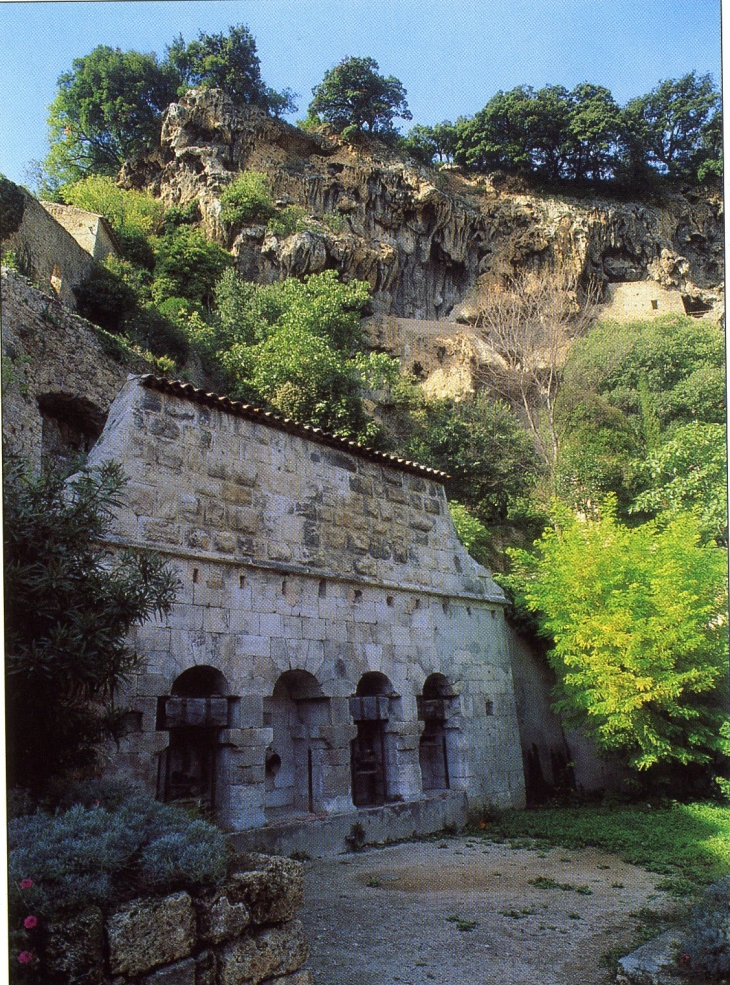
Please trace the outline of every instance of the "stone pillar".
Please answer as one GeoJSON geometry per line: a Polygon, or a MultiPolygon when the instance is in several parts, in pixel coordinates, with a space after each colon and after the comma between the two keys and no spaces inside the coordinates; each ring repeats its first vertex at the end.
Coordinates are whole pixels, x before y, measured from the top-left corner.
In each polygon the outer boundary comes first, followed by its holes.
{"type": "Polygon", "coordinates": [[[385,723],[387,800],[418,800],[422,794],[422,782],[419,758],[419,743],[422,724],[415,720],[402,722],[391,719],[385,723]]]}
{"type": "Polygon", "coordinates": [[[316,809],[328,813],[340,813],[352,810],[351,765],[350,743],[357,736],[357,728],[353,723],[319,727],[315,730],[317,738],[312,737],[316,744],[314,750],[316,756],[315,767],[315,777],[319,780],[315,789],[316,809]]]}
{"type": "Polygon", "coordinates": [[[273,730],[269,728],[241,728],[221,730],[220,741],[223,746],[221,767],[218,781],[221,797],[218,812],[221,825],[228,830],[245,830],[265,824],[265,759],[266,749],[273,740],[273,730]]]}

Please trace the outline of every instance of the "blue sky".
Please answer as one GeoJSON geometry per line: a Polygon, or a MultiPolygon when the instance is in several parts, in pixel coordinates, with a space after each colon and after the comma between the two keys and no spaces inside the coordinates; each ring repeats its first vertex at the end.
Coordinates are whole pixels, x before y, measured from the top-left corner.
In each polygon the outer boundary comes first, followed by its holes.
{"type": "Polygon", "coordinates": [[[264,81],[274,88],[288,87],[300,95],[298,117],[304,116],[313,88],[330,68],[347,55],[373,56],[384,74],[397,76],[406,87],[414,123],[433,123],[477,112],[496,91],[520,85],[562,84],[569,88],[584,80],[607,86],[620,103],[652,89],[661,79],[676,78],[694,69],[720,79],[720,0],[541,0],[370,0],[128,0],[124,2],[1,2],[0,16],[0,171],[23,183],[28,162],[46,156],[46,108],[55,96],[57,76],[99,44],[162,54],[167,44],[180,33],[189,41],[201,31],[225,31],[230,24],[247,23],[257,43],[264,81]]]}

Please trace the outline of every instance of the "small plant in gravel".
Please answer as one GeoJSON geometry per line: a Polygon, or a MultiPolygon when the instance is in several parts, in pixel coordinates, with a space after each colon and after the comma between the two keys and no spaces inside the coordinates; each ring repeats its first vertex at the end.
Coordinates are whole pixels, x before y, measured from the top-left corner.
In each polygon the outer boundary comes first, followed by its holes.
{"type": "Polygon", "coordinates": [[[465,919],[457,915],[451,915],[446,918],[448,922],[453,923],[458,931],[463,932],[471,932],[478,926],[478,922],[473,920],[465,919]]]}

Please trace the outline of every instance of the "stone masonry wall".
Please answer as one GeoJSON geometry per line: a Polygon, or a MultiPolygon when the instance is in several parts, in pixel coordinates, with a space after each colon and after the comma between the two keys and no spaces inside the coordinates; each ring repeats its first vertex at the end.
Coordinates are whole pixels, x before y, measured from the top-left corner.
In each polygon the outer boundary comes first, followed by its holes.
{"type": "Polygon", "coordinates": [[[107,915],[96,907],[68,920],[50,925],[40,954],[44,972],[59,985],[83,982],[93,985],[219,985],[313,985],[312,973],[303,967],[309,954],[301,923],[293,918],[303,903],[302,864],[286,859],[251,854],[239,857],[235,870],[221,887],[194,894],[178,892],[161,899],[137,899],[107,915]]]}
{"type": "Polygon", "coordinates": [[[147,388],[131,377],[112,407],[104,433],[90,455],[92,466],[110,457],[120,461],[130,477],[125,508],[119,514],[115,538],[119,543],[153,547],[169,557],[181,580],[177,601],[170,616],[138,628],[131,641],[144,660],[126,695],[139,723],[114,759],[114,770],[131,773],[151,787],[159,784],[158,763],[169,743],[169,732],[159,727],[159,702],[183,673],[201,665],[221,673],[230,710],[219,735],[217,812],[223,824],[238,831],[267,823],[275,792],[267,791],[264,767],[267,749],[276,744],[276,711],[269,706],[277,683],[296,674],[315,690],[296,695],[301,723],[291,729],[291,738],[309,745],[310,809],[323,814],[353,810],[350,782],[350,744],[357,732],[348,702],[365,675],[388,678],[385,741],[390,801],[423,798],[418,742],[423,728],[417,705],[426,680],[434,674],[449,687],[449,711],[444,725],[449,761],[449,788],[476,803],[520,806],[525,799],[502,591],[460,545],[448,513],[442,483],[393,462],[372,459],[348,447],[331,447],[227,411],[224,402],[197,401],[147,388]]]}
{"type": "Polygon", "coordinates": [[[35,469],[39,469],[42,456],[64,457],[74,445],[80,451],[87,450],[101,432],[111,403],[132,369],[143,373],[148,366],[143,359],[113,352],[103,335],[87,321],[69,311],[54,295],[43,293],[15,271],[3,268],[1,282],[3,437],[6,449],[26,457],[35,469]]]}
{"type": "Polygon", "coordinates": [[[94,259],[58,221],[29,192],[19,188],[24,200],[23,216],[20,228],[2,241],[2,249],[14,252],[23,271],[43,288],[61,299],[70,309],[75,307],[73,288],[88,277],[94,266],[94,259]]]}

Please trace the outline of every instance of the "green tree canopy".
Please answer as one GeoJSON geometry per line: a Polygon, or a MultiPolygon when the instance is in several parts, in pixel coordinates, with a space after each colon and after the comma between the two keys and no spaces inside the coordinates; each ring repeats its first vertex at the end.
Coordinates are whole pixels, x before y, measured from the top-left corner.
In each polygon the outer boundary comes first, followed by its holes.
{"type": "Polygon", "coordinates": [[[360,325],[361,312],[369,300],[369,286],[363,282],[341,283],[335,270],[309,276],[302,281],[291,279],[267,286],[244,282],[232,271],[225,272],[216,289],[217,322],[205,342],[210,356],[221,372],[225,389],[240,398],[269,406],[286,416],[343,435],[371,441],[377,430],[364,411],[361,400],[362,374],[357,357],[364,351],[364,339],[360,325]]]}
{"type": "Polygon", "coordinates": [[[670,439],[650,453],[640,469],[647,487],[636,499],[630,512],[674,517],[692,510],[696,513],[704,536],[727,547],[728,531],[727,475],[727,433],[725,425],[695,421],[672,430],[670,439]]]}
{"type": "Polygon", "coordinates": [[[453,477],[449,485],[449,495],[467,506],[472,514],[488,527],[506,520],[510,505],[516,500],[529,494],[541,469],[530,436],[505,402],[489,400],[484,393],[471,399],[455,402],[447,400],[427,401],[411,414],[411,432],[403,451],[408,457],[445,471],[453,477]]]}
{"type": "Polygon", "coordinates": [[[182,36],[178,36],[167,49],[166,60],[179,76],[179,95],[183,94],[188,88],[215,88],[223,90],[239,105],[254,105],[277,114],[294,110],[293,94],[287,90],[281,93],[268,89],[262,78],[255,40],[247,26],[239,24],[228,28],[228,33],[207,34],[201,31],[197,39],[186,44],[182,36]]]}
{"type": "Polygon", "coordinates": [[[86,56],[74,60],[72,70],[61,75],[58,81],[58,93],[50,107],[48,120],[51,149],[45,163],[46,174],[55,185],[77,180],[89,174],[115,175],[124,161],[152,146],[158,136],[160,114],[176,96],[179,79],[169,65],[159,63],[155,55],[133,51],[125,52],[101,44],[86,56]]]}
{"type": "Polygon", "coordinates": [[[378,63],[372,58],[347,57],[334,68],[326,72],[323,81],[312,90],[314,97],[308,108],[310,116],[317,115],[331,125],[335,131],[347,137],[357,133],[367,132],[382,135],[392,135],[395,131],[393,120],[397,118],[410,120],[412,116],[406,102],[406,91],[400,81],[392,76],[384,77],[378,73],[378,63]]]}
{"type": "MultiPolygon", "coordinates": [[[[597,323],[585,337],[576,341],[568,353],[554,413],[564,439],[557,466],[558,488],[577,507],[584,509],[598,504],[609,490],[616,493],[623,514],[643,489],[652,487],[653,481],[643,465],[644,459],[672,438],[676,430],[694,422],[723,425],[725,417],[725,365],[723,332],[712,322],[674,315],[645,322],[597,323]]],[[[680,431],[688,439],[692,431],[680,431]]]]}
{"type": "Polygon", "coordinates": [[[457,132],[454,124],[448,120],[432,126],[418,125],[411,128],[400,144],[405,151],[413,155],[418,160],[430,166],[437,157],[439,163],[452,161],[456,146],[457,132]]]}
{"type": "Polygon", "coordinates": [[[105,708],[113,700],[115,689],[136,664],[137,656],[127,648],[125,637],[131,627],[168,610],[174,599],[176,579],[159,557],[148,552],[129,551],[113,554],[102,546],[125,483],[119,467],[112,462],[95,471],[82,470],[68,484],[60,472],[47,472],[35,478],[23,462],[11,460],[4,475],[5,624],[9,783],[39,790],[56,774],[91,763],[97,743],[112,730],[118,719],[105,708]]]}
{"type": "Polygon", "coordinates": [[[693,71],[681,78],[663,81],[648,94],[631,101],[626,107],[624,114],[627,127],[645,151],[649,163],[672,177],[694,178],[701,164],[720,151],[713,138],[719,119],[721,96],[710,74],[699,76],[693,71]]]}
{"type": "Polygon", "coordinates": [[[512,551],[515,569],[523,579],[527,606],[538,614],[542,630],[554,642],[548,656],[558,678],[556,707],[569,723],[584,730],[604,752],[616,755],[636,771],[666,765],[708,764],[718,752],[727,752],[727,742],[721,738],[721,726],[727,715],[727,552],[715,546],[703,546],[697,518],[687,513],[663,525],[652,521],[630,529],[617,521],[610,500],[598,518],[582,521],[564,510],[557,512],[555,526],[545,532],[532,553],[512,551]]]}

